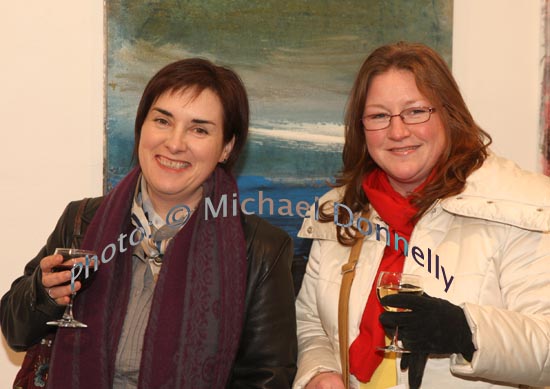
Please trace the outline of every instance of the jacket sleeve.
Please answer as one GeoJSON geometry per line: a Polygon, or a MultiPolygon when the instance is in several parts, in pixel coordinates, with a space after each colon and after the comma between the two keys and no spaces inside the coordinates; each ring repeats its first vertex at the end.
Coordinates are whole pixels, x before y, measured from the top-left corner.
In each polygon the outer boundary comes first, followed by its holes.
{"type": "Polygon", "coordinates": [[[23,351],[39,341],[48,333],[55,331],[55,327],[46,326],[47,321],[61,317],[65,307],[57,304],[48,295],[41,282],[42,274],[40,268],[40,262],[44,257],[52,254],[57,247],[66,247],[70,246],[72,238],[72,226],[67,226],[67,220],[74,221],[79,202],[73,202],[66,207],[54,230],[48,239],[46,244],[39,252],[25,267],[24,274],[13,282],[10,289],[2,298],[0,304],[0,323],[2,331],[10,347],[16,351],[23,351]],[[66,233],[71,230],[71,234],[66,233]]]}
{"type": "Polygon", "coordinates": [[[508,239],[502,248],[500,257],[496,263],[499,274],[499,281],[504,308],[499,307],[466,303],[463,308],[472,331],[473,341],[477,350],[471,363],[467,363],[459,356],[453,355],[451,361],[451,372],[465,376],[480,377],[505,382],[534,386],[550,385],[550,234],[528,231],[513,227],[509,227],[508,239]]]}
{"type": "Polygon", "coordinates": [[[290,388],[296,371],[296,327],[294,303],[295,299],[291,269],[293,254],[293,243],[290,237],[281,230],[256,217],[251,229],[250,217],[245,230],[247,237],[248,267],[248,282],[246,296],[245,324],[231,378],[228,388],[268,388],[279,389],[290,388]]]}
{"type": "Polygon", "coordinates": [[[335,350],[321,322],[318,311],[317,294],[318,292],[317,287],[320,262],[321,241],[314,240],[303,281],[296,303],[297,326],[298,342],[298,370],[295,382],[293,387],[297,389],[302,388],[317,374],[321,372],[331,372],[329,371],[341,372],[340,362],[338,358],[339,350],[335,350]]]}

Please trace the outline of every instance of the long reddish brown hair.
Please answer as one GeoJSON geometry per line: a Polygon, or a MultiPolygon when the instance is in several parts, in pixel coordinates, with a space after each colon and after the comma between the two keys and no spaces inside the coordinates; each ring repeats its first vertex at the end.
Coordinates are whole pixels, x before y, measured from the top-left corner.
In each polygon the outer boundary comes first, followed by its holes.
{"type": "MultiPolygon", "coordinates": [[[[362,65],[350,93],[345,115],[345,142],[343,152],[343,168],[336,178],[335,187],[345,187],[344,195],[340,201],[345,204],[355,213],[368,208],[368,200],[362,188],[363,176],[378,167],[368,152],[362,120],[368,89],[374,77],[393,69],[409,71],[414,75],[418,89],[434,106],[443,124],[446,134],[446,142],[445,149],[435,165],[433,179],[413,197],[412,204],[419,209],[412,221],[417,221],[431,206],[437,200],[463,192],[466,179],[473,171],[480,167],[487,156],[487,148],[491,141],[490,136],[475,123],[461,95],[457,84],[444,60],[432,49],[422,44],[399,42],[380,47],[373,51],[362,65]]],[[[338,226],[338,241],[345,245],[350,245],[354,242],[355,227],[344,228],[338,226]]],[[[326,202],[321,208],[320,222],[333,222],[334,218],[333,211],[326,202]]],[[[339,222],[345,225],[349,220],[348,212],[339,208],[339,222]]]]}

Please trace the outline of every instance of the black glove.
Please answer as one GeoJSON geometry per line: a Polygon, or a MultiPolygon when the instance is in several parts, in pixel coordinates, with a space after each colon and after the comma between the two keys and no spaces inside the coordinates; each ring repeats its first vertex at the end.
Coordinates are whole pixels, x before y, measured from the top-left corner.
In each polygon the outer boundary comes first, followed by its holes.
{"type": "Polygon", "coordinates": [[[427,359],[429,354],[440,354],[461,353],[466,360],[471,361],[475,348],[472,342],[471,332],[464,313],[461,308],[445,300],[431,297],[424,293],[423,295],[401,294],[390,295],[381,299],[382,305],[411,310],[407,312],[383,312],[379,319],[388,334],[393,334],[398,325],[398,337],[403,343],[405,348],[411,351],[411,354],[402,354],[401,365],[402,370],[408,369],[408,377],[410,389],[416,389],[420,388],[427,359]]]}
{"type": "Polygon", "coordinates": [[[422,353],[403,353],[401,356],[401,362],[400,364],[401,370],[408,370],[408,375],[409,389],[419,389],[422,381],[425,366],[428,358],[428,354],[422,353]]]}
{"type": "Polygon", "coordinates": [[[421,295],[403,294],[395,294],[381,298],[382,305],[411,310],[407,312],[383,312],[379,319],[381,323],[388,332],[394,331],[398,325],[398,337],[407,349],[414,353],[433,354],[442,354],[461,353],[466,360],[471,361],[475,348],[472,342],[472,335],[463,310],[459,307],[445,300],[431,297],[426,294],[421,295]]]}

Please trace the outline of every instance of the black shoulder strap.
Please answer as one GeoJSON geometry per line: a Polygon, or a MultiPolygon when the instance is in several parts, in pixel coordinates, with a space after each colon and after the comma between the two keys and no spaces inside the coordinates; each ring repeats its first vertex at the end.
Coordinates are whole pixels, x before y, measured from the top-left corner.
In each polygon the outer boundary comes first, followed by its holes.
{"type": "Polygon", "coordinates": [[[86,198],[80,202],[75,218],[73,232],[72,242],[71,247],[78,248],[80,244],[81,233],[82,223],[82,216],[86,208],[87,204],[90,199],[86,198]]]}

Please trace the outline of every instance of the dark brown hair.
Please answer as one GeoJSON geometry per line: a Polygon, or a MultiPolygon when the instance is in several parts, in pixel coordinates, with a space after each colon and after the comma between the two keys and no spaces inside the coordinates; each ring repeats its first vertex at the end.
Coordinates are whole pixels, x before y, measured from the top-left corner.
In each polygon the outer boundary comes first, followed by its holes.
{"type": "Polygon", "coordinates": [[[235,137],[235,141],[232,151],[223,166],[228,172],[232,168],[244,146],[248,134],[249,120],[249,105],[246,91],[242,81],[236,73],[228,68],[216,65],[207,60],[198,58],[191,58],[177,61],[166,66],[156,73],[146,86],[137,109],[135,124],[134,160],[138,160],[137,158],[142,126],[151,106],[159,96],[166,92],[182,92],[189,89],[193,89],[197,96],[204,90],[208,89],[214,92],[220,100],[223,111],[223,139],[225,144],[235,137]]]}
{"type": "MultiPolygon", "coordinates": [[[[362,64],[349,96],[345,117],[345,142],[343,152],[343,169],[336,178],[335,188],[345,186],[345,191],[341,202],[345,204],[355,213],[368,208],[369,202],[361,186],[364,175],[378,167],[376,163],[368,153],[362,120],[368,90],[373,78],[392,69],[409,71],[414,75],[417,87],[422,94],[434,105],[444,126],[446,141],[445,149],[436,163],[434,176],[424,189],[414,195],[411,203],[419,209],[412,221],[417,221],[431,206],[437,200],[463,192],[466,179],[473,171],[480,167],[487,156],[487,148],[491,141],[491,137],[475,123],[461,95],[457,84],[444,60],[432,49],[422,44],[399,42],[380,47],[373,51],[362,64]]],[[[341,244],[350,245],[354,242],[354,227],[344,228],[338,226],[338,239],[341,244]]],[[[325,222],[333,221],[334,217],[326,202],[322,207],[320,221],[325,222]]],[[[340,223],[348,223],[349,217],[345,210],[341,210],[338,216],[340,223]]]]}

